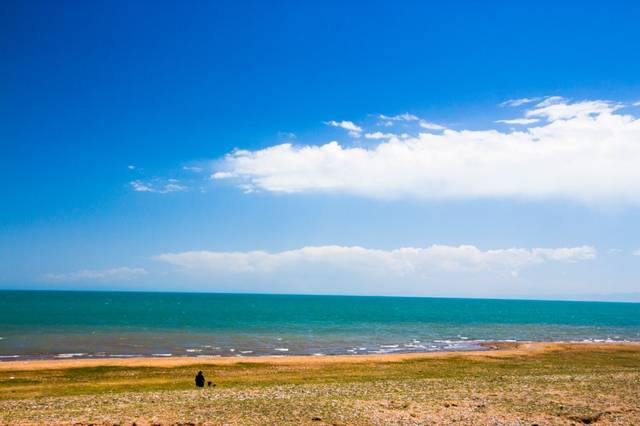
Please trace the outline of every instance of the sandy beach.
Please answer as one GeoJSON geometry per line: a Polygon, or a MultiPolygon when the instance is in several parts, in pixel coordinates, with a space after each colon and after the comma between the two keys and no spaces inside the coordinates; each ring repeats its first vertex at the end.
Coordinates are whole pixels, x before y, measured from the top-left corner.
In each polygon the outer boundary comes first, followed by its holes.
{"type": "MultiPolygon", "coordinates": [[[[300,356],[292,355],[270,356],[238,356],[234,357],[198,356],[187,357],[183,356],[157,357],[99,358],[57,359],[33,360],[6,360],[0,363],[0,370],[40,370],[108,366],[133,367],[159,367],[168,368],[195,365],[232,365],[240,363],[260,363],[296,365],[336,363],[389,362],[395,362],[433,357],[439,358],[464,355],[466,357],[498,357],[519,354],[529,354],[561,348],[567,344],[560,343],[538,342],[490,342],[482,345],[488,350],[478,351],[458,351],[424,352],[354,355],[326,355],[316,356],[306,355],[300,356]]],[[[611,347],[611,344],[595,344],[589,344],[592,348],[602,347],[611,347]]],[[[624,345],[636,345],[640,347],[640,343],[625,343],[624,345]]]]}
{"type": "Polygon", "coordinates": [[[634,424],[640,415],[640,343],[573,344],[561,343],[493,343],[488,351],[332,356],[303,356],[220,358],[144,358],[12,361],[0,363],[0,408],[2,424],[149,425],[199,424],[326,424],[334,425],[409,424],[634,424]],[[192,376],[200,369],[216,386],[195,389],[192,376]]]}

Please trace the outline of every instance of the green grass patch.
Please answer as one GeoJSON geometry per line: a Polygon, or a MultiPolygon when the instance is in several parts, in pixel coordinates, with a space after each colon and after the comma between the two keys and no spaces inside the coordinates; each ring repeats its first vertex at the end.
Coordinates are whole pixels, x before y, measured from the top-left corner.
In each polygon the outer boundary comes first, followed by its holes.
{"type": "Polygon", "coordinates": [[[33,371],[0,371],[0,400],[50,396],[87,395],[107,393],[194,389],[194,374],[200,370],[220,388],[244,388],[294,384],[331,384],[420,379],[482,379],[497,386],[506,376],[527,376],[531,381],[551,375],[564,376],[597,374],[601,375],[625,372],[640,372],[640,350],[618,348],[590,350],[579,347],[547,352],[533,355],[521,355],[505,357],[471,357],[464,355],[440,358],[436,357],[406,360],[401,362],[372,361],[338,363],[334,362],[307,364],[278,364],[242,362],[230,365],[219,365],[205,364],[168,368],[152,367],[122,367],[112,366],[75,368],[33,371]]]}

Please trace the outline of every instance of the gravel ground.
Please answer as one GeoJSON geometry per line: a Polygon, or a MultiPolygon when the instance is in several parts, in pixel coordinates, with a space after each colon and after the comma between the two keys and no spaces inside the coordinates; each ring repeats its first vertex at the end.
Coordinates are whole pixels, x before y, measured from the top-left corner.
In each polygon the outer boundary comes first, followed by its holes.
{"type": "Polygon", "coordinates": [[[371,383],[273,386],[240,390],[236,389],[145,392],[42,398],[26,400],[9,400],[0,402],[3,424],[128,425],[226,424],[232,425],[295,424],[366,425],[485,424],[500,425],[587,424],[591,423],[628,425],[637,424],[640,418],[640,374],[624,374],[603,376],[552,376],[531,378],[514,376],[502,378],[494,383],[474,379],[454,380],[422,379],[371,383]]]}

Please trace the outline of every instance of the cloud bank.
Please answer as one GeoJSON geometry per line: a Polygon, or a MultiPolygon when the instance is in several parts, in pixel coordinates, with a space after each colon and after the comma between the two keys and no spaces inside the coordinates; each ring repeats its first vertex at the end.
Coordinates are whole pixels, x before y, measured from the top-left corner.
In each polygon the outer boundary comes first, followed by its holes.
{"type": "MultiPolygon", "coordinates": [[[[528,106],[521,118],[511,118],[500,122],[523,125],[522,130],[457,130],[445,128],[408,115],[403,118],[419,124],[417,132],[405,138],[383,133],[369,133],[369,138],[382,140],[369,146],[350,146],[334,141],[321,145],[296,145],[285,143],[254,151],[237,150],[224,157],[212,178],[217,179],[231,179],[248,193],[257,190],[284,193],[329,192],[385,199],[413,198],[424,199],[494,198],[501,197],[533,199],[569,199],[589,203],[640,203],[640,120],[633,115],[620,113],[623,105],[609,101],[595,100],[572,102],[560,97],[548,97],[544,99],[525,99],[509,101],[506,106],[528,106]]],[[[365,130],[352,122],[328,122],[359,134],[365,130]]],[[[403,121],[398,117],[382,117],[389,123],[403,121]]]]}
{"type": "Polygon", "coordinates": [[[551,262],[573,263],[596,258],[596,249],[590,246],[584,246],[568,248],[514,248],[490,250],[482,250],[472,245],[451,246],[441,245],[433,245],[426,248],[407,247],[390,250],[337,246],[333,245],[308,247],[273,253],[262,251],[235,252],[193,251],[174,253],[165,253],[154,258],[178,267],[185,271],[213,276],[228,275],[261,275],[278,274],[279,278],[292,274],[303,277],[316,273],[326,274],[343,273],[353,276],[364,275],[419,279],[441,272],[471,273],[484,272],[513,274],[524,268],[551,262]]]}

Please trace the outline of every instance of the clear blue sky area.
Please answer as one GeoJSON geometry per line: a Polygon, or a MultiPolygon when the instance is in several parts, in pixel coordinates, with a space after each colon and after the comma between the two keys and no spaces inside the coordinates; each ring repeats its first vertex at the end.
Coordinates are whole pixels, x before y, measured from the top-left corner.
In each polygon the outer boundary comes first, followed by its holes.
{"type": "MultiPolygon", "coordinates": [[[[640,3],[627,1],[351,2],[4,1],[0,11],[0,288],[121,289],[232,291],[510,297],[640,299],[640,197],[632,188],[640,172],[626,166],[640,151],[639,111],[640,91],[640,3]],[[516,131],[527,133],[534,151],[539,137],[567,144],[568,160],[522,172],[501,161],[516,131]],[[413,151],[422,131],[449,138],[441,142],[447,153],[455,143],[462,147],[458,159],[481,153],[468,146],[480,130],[492,131],[483,144],[504,143],[478,160],[465,160],[461,169],[451,157],[430,163],[435,154],[413,151]],[[402,164],[381,154],[380,163],[357,160],[359,151],[373,155],[383,144],[410,149],[402,164]],[[462,181],[455,195],[447,191],[486,160],[502,175],[462,181]],[[605,150],[575,145],[587,137],[576,129],[585,124],[606,143],[605,150]],[[318,148],[333,141],[342,149],[335,156],[318,148]],[[566,177],[567,185],[544,182],[544,174],[566,177]],[[590,183],[589,159],[600,180],[590,183]],[[520,117],[536,123],[496,123],[520,117]],[[301,146],[319,152],[311,158],[300,152],[301,146]],[[414,157],[422,160],[435,166],[412,166],[414,157]],[[403,248],[423,250],[416,255],[394,251],[403,248]],[[504,101],[528,98],[515,106],[504,101]]],[[[530,158],[561,158],[546,151],[530,158]]],[[[508,149],[517,159],[529,150],[508,149]]]]}

